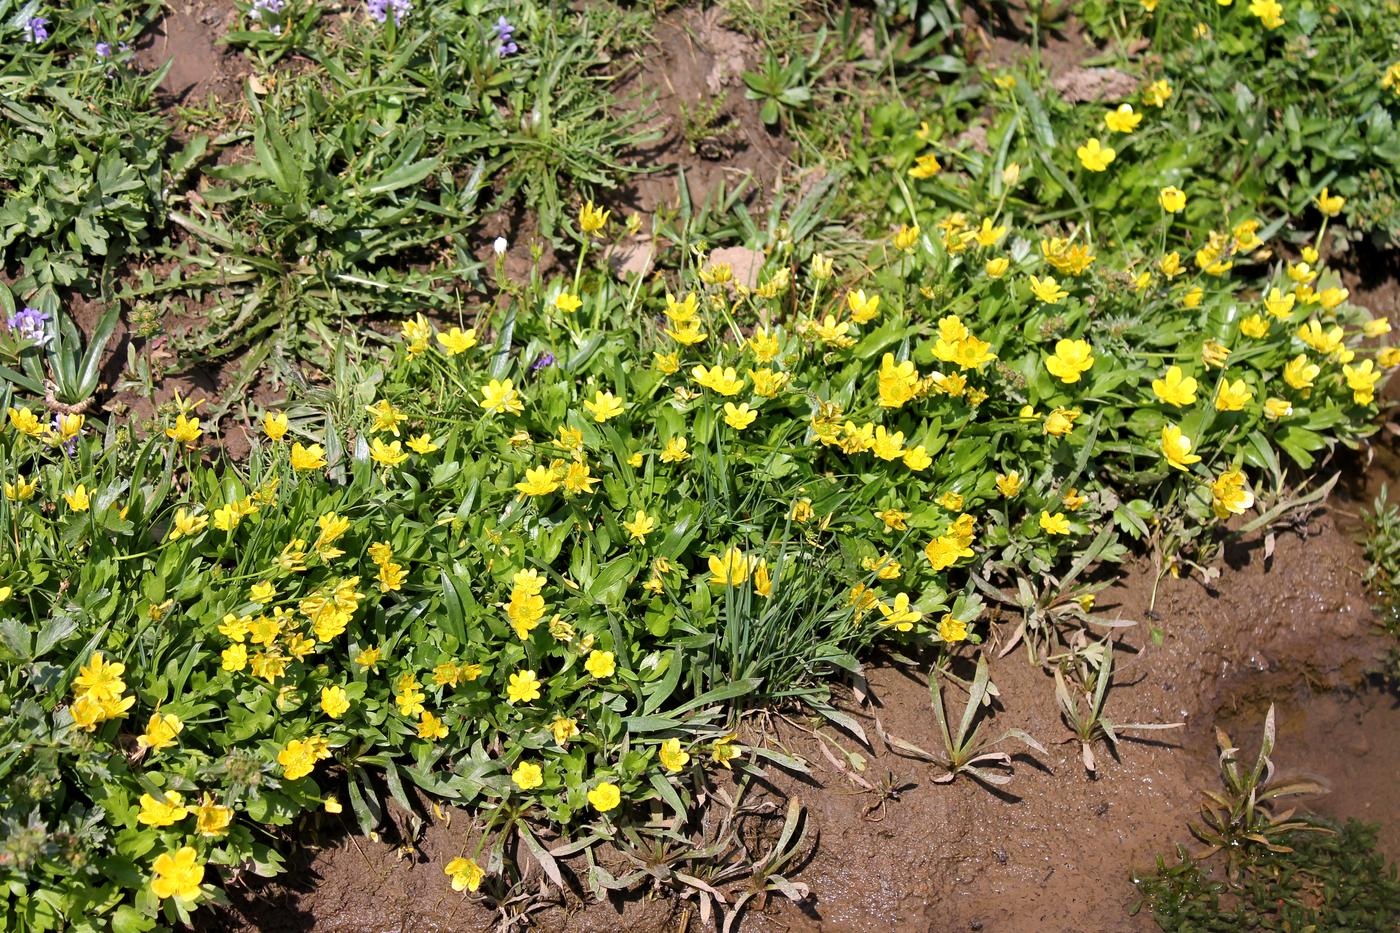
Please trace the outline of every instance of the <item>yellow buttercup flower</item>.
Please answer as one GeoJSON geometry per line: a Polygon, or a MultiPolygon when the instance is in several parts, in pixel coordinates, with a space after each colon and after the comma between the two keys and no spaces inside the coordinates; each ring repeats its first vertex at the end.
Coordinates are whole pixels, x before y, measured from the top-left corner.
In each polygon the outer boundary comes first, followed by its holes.
{"type": "Polygon", "coordinates": [[[512,672],[509,678],[507,688],[507,699],[509,704],[533,702],[541,696],[541,684],[535,672],[531,670],[512,672]]]}
{"type": "Polygon", "coordinates": [[[616,668],[614,652],[594,649],[589,654],[583,666],[594,679],[605,679],[611,677],[614,673],[616,668]]]}
{"type": "Polygon", "coordinates": [[[478,890],[484,877],[484,872],[474,860],[458,857],[448,862],[443,871],[450,879],[452,889],[459,892],[463,890],[474,892],[478,890]]]}
{"type": "Polygon", "coordinates": [[[600,233],[606,226],[610,218],[610,211],[601,210],[589,199],[580,209],[578,218],[579,226],[585,235],[594,235],[600,233]]]}
{"type": "Polygon", "coordinates": [[[1116,157],[1116,150],[1110,147],[1104,146],[1097,137],[1092,137],[1077,149],[1076,153],[1082,166],[1087,170],[1093,172],[1104,172],[1116,157]]]}
{"type": "Polygon", "coordinates": [[[1340,214],[1345,204],[1346,199],[1342,196],[1329,194],[1329,188],[1324,186],[1315,201],[1316,205],[1321,213],[1328,217],[1335,217],[1340,214]]]}
{"type": "Polygon", "coordinates": [[[501,380],[491,379],[486,386],[482,388],[481,406],[490,414],[498,414],[504,412],[519,414],[523,412],[524,408],[523,402],[511,379],[501,380]]]}
{"type": "Polygon", "coordinates": [[[584,401],[583,407],[591,413],[596,423],[603,423],[621,414],[625,407],[624,402],[609,391],[596,390],[593,401],[584,401]]]}
{"type": "Polygon", "coordinates": [[[740,548],[732,546],[720,555],[708,557],[708,566],[712,575],[709,582],[713,585],[728,586],[740,586],[748,579],[750,568],[749,560],[740,548]]]}
{"type": "Polygon", "coordinates": [[[1078,382],[1083,374],[1091,368],[1094,362],[1094,358],[1091,345],[1083,339],[1060,339],[1056,344],[1054,354],[1046,359],[1046,367],[1049,372],[1065,383],[1070,384],[1078,382]]]}
{"type": "Polygon", "coordinates": [[[1178,407],[1182,407],[1193,404],[1196,398],[1197,380],[1189,376],[1184,376],[1180,367],[1174,365],[1169,367],[1163,378],[1153,380],[1152,389],[1155,396],[1164,403],[1178,407]]]}
{"type": "Polygon", "coordinates": [[[1032,274],[1029,278],[1033,294],[1044,303],[1051,304],[1057,304],[1070,294],[1060,286],[1054,277],[1048,275],[1041,279],[1032,274]]]}
{"type": "Polygon", "coordinates": [[[160,900],[171,898],[187,901],[195,901],[200,895],[205,869],[196,850],[188,845],[171,852],[166,852],[158,856],[152,864],[153,874],[150,891],[160,900]]]}
{"type": "Polygon", "coordinates": [[[588,792],[586,797],[595,810],[601,813],[610,811],[619,805],[621,798],[619,786],[610,782],[602,782],[588,792]]]}
{"type": "Polygon", "coordinates": [[[1242,514],[1254,504],[1254,495],[1247,485],[1243,471],[1237,467],[1224,472],[1210,484],[1212,495],[1212,508],[1218,518],[1225,519],[1232,515],[1242,514]]]}
{"type": "Polygon", "coordinates": [[[741,403],[737,406],[730,402],[726,402],[723,409],[725,423],[730,427],[742,431],[751,425],[757,417],[757,411],[753,409],[746,403],[741,403]]]}
{"type": "Polygon", "coordinates": [[[1226,412],[1241,411],[1253,397],[1253,393],[1243,379],[1238,379],[1232,383],[1228,378],[1222,378],[1218,388],[1214,404],[1217,411],[1226,412]]]}
{"type": "Polygon", "coordinates": [[[1286,383],[1291,387],[1297,390],[1306,390],[1312,387],[1314,381],[1320,373],[1320,367],[1316,364],[1310,362],[1305,355],[1300,354],[1285,365],[1283,376],[1286,383]]]}
{"type": "Polygon", "coordinates": [[[662,742],[659,751],[660,762],[667,771],[674,773],[681,771],[689,762],[691,757],[688,752],[683,749],[679,738],[672,738],[662,742]]]}
{"type": "Polygon", "coordinates": [[[89,510],[91,505],[91,497],[84,484],[79,483],[72,491],[63,494],[63,498],[70,509],[76,512],[85,512],[89,510]]]}
{"type": "Polygon", "coordinates": [[[324,448],[319,444],[312,444],[305,446],[299,443],[294,443],[290,455],[290,463],[295,470],[306,471],[325,468],[327,464],[324,448]]]}
{"type": "Polygon", "coordinates": [[[512,773],[512,780],[518,788],[529,791],[543,785],[543,774],[542,769],[538,764],[521,761],[512,773]]]}
{"type": "Polygon", "coordinates": [[[1162,428],[1160,446],[1161,450],[1169,465],[1176,469],[1184,471],[1192,464],[1199,462],[1201,458],[1191,452],[1193,444],[1190,438],[1185,435],[1178,426],[1169,424],[1162,428]]]}
{"type": "Polygon", "coordinates": [[[1116,108],[1108,111],[1105,115],[1104,120],[1105,124],[1111,131],[1124,134],[1131,134],[1141,122],[1142,115],[1135,112],[1131,104],[1123,103],[1116,108]]]}
{"type": "Polygon", "coordinates": [[[1068,535],[1072,529],[1070,523],[1063,513],[1051,513],[1047,511],[1041,511],[1039,518],[1039,527],[1048,535],[1068,535]]]}
{"type": "Polygon", "coordinates": [[[1186,194],[1181,189],[1174,186],[1166,186],[1159,191],[1158,200],[1160,207],[1169,213],[1178,213],[1185,208],[1187,200],[1186,194]]]}

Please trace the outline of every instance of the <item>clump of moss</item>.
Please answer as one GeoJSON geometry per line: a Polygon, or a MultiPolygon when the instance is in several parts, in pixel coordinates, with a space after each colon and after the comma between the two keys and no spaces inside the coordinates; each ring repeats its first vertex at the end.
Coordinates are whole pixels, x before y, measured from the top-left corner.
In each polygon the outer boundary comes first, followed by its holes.
{"type": "Polygon", "coordinates": [[[1294,832],[1282,838],[1284,852],[1260,847],[1232,879],[1208,860],[1197,859],[1179,845],[1174,863],[1159,856],[1153,873],[1133,877],[1142,897],[1133,912],[1148,906],[1161,929],[1178,933],[1235,933],[1248,930],[1331,933],[1378,933],[1396,930],[1400,911],[1400,885],[1395,864],[1388,865],[1376,847],[1377,827],[1350,819],[1345,825],[1323,824],[1334,832],[1294,832]]]}

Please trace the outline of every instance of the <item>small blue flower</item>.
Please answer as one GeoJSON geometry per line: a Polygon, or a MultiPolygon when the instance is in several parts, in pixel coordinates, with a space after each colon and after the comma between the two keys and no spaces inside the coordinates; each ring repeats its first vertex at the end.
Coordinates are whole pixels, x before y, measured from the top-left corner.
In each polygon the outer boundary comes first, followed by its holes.
{"type": "Polygon", "coordinates": [[[34,16],[27,20],[24,26],[28,41],[32,44],[38,45],[48,40],[50,36],[48,28],[49,20],[41,16],[34,16]]]}
{"type": "Polygon", "coordinates": [[[516,28],[502,15],[493,26],[498,44],[498,53],[500,57],[506,57],[518,52],[518,46],[513,40],[513,34],[516,28]]]}
{"type": "Polygon", "coordinates": [[[42,346],[48,343],[51,338],[46,326],[50,318],[47,314],[31,307],[26,307],[7,320],[8,327],[12,333],[21,339],[42,346]]]}
{"type": "Polygon", "coordinates": [[[556,362],[556,357],[551,352],[545,352],[532,364],[531,369],[532,373],[537,372],[542,369],[552,365],[556,362]]]}
{"type": "Polygon", "coordinates": [[[110,43],[104,41],[96,42],[95,51],[98,57],[104,59],[110,58],[112,54],[112,47],[110,43]]]}
{"type": "Polygon", "coordinates": [[[372,19],[381,24],[385,22],[391,10],[393,14],[395,26],[400,26],[413,10],[411,0],[366,0],[366,6],[368,14],[372,19]]]}

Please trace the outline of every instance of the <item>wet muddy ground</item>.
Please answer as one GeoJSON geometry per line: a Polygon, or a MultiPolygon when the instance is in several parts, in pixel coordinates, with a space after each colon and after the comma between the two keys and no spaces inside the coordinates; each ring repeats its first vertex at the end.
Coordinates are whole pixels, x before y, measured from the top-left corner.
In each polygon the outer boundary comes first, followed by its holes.
{"type": "MultiPolygon", "coordinates": [[[[933,766],[890,750],[879,731],[925,748],[938,748],[925,671],[884,659],[872,660],[865,703],[846,691],[842,706],[861,722],[873,746],[797,714],[753,722],[773,746],[809,762],[810,776],[771,769],[762,796],[772,804],[769,822],[781,822],[781,801],[796,797],[806,808],[809,830],[794,878],[810,887],[811,898],[799,905],[781,899],[755,900],[739,928],[758,931],[1118,931],[1155,930],[1149,917],[1128,915],[1136,896],[1129,873],[1190,838],[1185,825],[1197,813],[1202,789],[1217,786],[1214,728],[1221,725],[1251,754],[1268,704],[1277,703],[1279,771],[1321,779],[1331,793],[1309,804],[1320,814],[1381,822],[1381,846],[1392,859],[1400,855],[1400,699],[1367,686],[1367,676],[1388,646],[1374,635],[1354,517],[1400,460],[1386,442],[1348,463],[1350,493],[1293,530],[1279,533],[1271,555],[1260,537],[1227,547],[1215,581],[1163,578],[1144,560],[1099,599],[1098,612],[1139,623],[1126,630],[1107,709],[1116,722],[1184,722],[1182,729],[1124,739],[1116,756],[1099,746],[1097,777],[1089,777],[1055,705],[1053,682],[1018,649],[996,662],[991,672],[1001,696],[987,729],[1023,728],[1048,749],[1015,756],[1013,780],[996,794],[968,779],[935,784],[933,766]],[[830,742],[861,758],[862,770],[832,763],[850,760],[830,742]]],[[[230,884],[230,908],[201,915],[201,930],[361,933],[486,930],[532,905],[531,922],[547,930],[647,931],[704,929],[694,902],[640,893],[618,902],[588,903],[576,893],[508,904],[498,911],[448,887],[441,867],[476,839],[466,814],[430,813],[420,833],[403,817],[395,842],[364,838],[328,815],[310,844],[291,857],[292,871],[275,883],[230,884]]],[[[656,35],[657,52],[627,86],[653,89],[659,142],[637,158],[667,170],[639,178],[618,196],[617,206],[647,211],[672,198],[681,167],[700,194],[751,176],[760,192],[787,170],[788,144],[764,131],[738,77],[754,65],[752,44],[708,14],[680,11],[664,20],[656,35]],[[721,136],[694,142],[679,129],[687,110],[716,95],[725,97],[721,136]]],[[[145,64],[176,61],[164,85],[171,111],[210,99],[236,104],[247,66],[211,42],[234,14],[222,0],[175,0],[164,24],[140,48],[145,64]]],[[[1395,259],[1360,257],[1348,283],[1363,304],[1396,317],[1395,259]]],[[[528,232],[511,230],[512,248],[528,256],[528,232]]],[[[1016,53],[1000,38],[988,50],[994,57],[1016,53]]]]}

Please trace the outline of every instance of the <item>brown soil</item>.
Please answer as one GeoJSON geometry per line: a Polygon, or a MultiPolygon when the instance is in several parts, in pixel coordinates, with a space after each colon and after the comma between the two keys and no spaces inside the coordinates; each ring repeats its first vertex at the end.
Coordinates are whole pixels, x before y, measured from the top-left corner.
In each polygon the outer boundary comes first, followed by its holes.
{"type": "Polygon", "coordinates": [[[611,199],[628,211],[653,212],[660,206],[676,204],[682,172],[692,203],[698,206],[723,186],[730,190],[747,181],[756,192],[767,193],[790,166],[791,144],[782,134],[768,129],[759,118],[759,104],[744,97],[743,72],[759,67],[759,49],[754,39],[730,28],[719,6],[703,10],[682,9],[659,20],[648,53],[640,58],[640,70],[618,89],[618,99],[656,109],[648,127],[661,133],[658,142],[632,155],[636,164],[656,167],[656,171],[636,177],[611,199]]]}
{"type": "Polygon", "coordinates": [[[211,97],[226,106],[236,101],[241,92],[243,81],[251,72],[247,59],[217,42],[218,38],[235,26],[239,15],[231,0],[173,0],[166,3],[166,14],[137,44],[137,64],[146,71],[153,71],[169,60],[172,66],[160,85],[166,107],[205,104],[211,97]]]}

